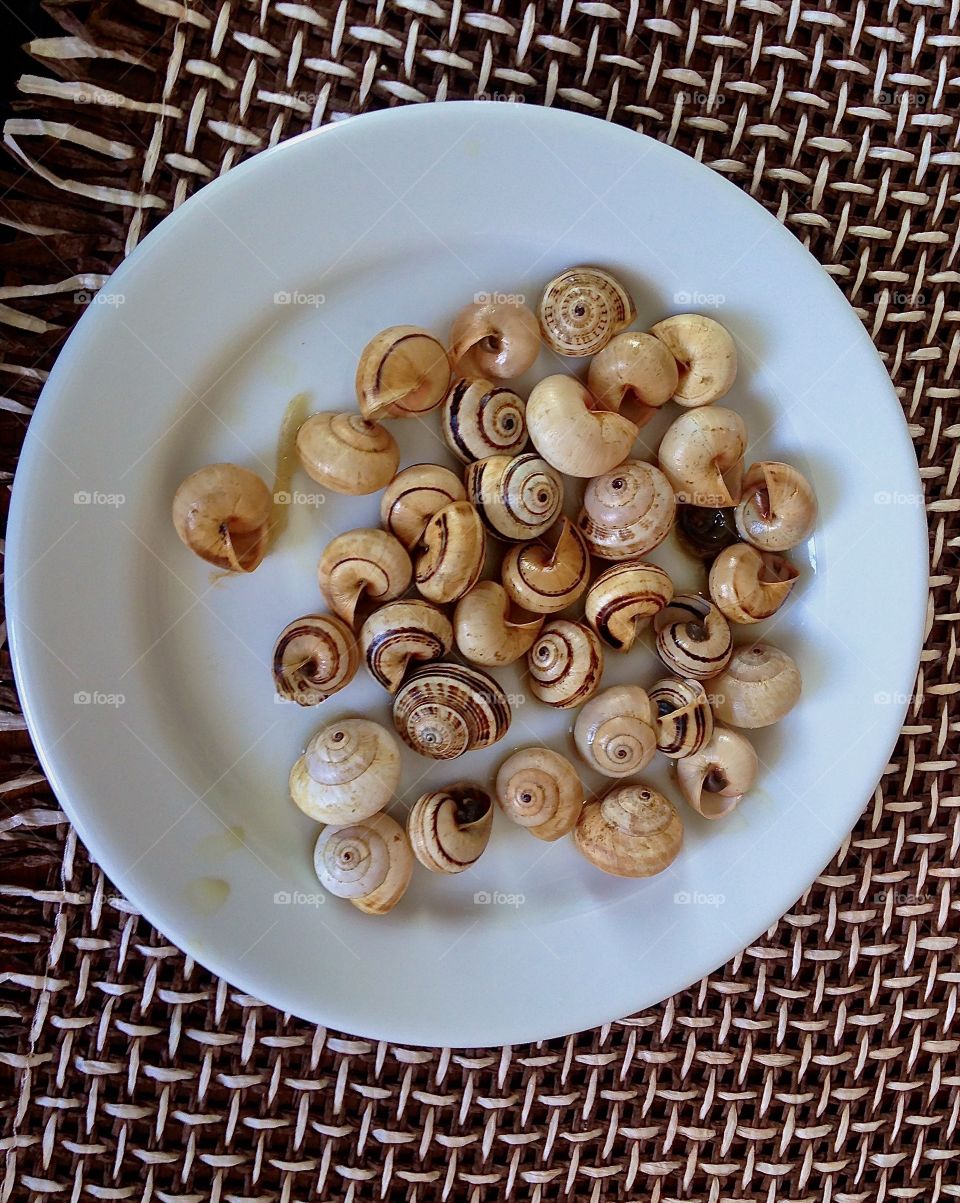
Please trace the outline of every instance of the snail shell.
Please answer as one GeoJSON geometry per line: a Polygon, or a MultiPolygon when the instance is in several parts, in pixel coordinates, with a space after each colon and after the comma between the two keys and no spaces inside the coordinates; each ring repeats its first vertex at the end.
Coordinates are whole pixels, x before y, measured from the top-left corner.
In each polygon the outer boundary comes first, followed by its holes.
{"type": "Polygon", "coordinates": [[[722,398],[733,385],[737,372],[737,353],[734,341],[725,328],[713,319],[699,314],[680,314],[666,319],[652,327],[651,333],[664,343],[677,362],[678,382],[673,398],[680,405],[693,408],[710,404],[722,398]]]}
{"type": "Polygon", "coordinates": [[[593,266],[578,266],[567,269],[548,283],[542,296],[539,308],[539,320],[544,339],[553,350],[562,355],[574,357],[591,356],[602,350],[613,337],[636,319],[636,311],[633,299],[622,284],[609,272],[593,266]]]}
{"type": "Polygon", "coordinates": [[[359,667],[359,655],[355,638],[350,628],[340,619],[331,615],[311,614],[297,619],[286,626],[277,639],[273,652],[273,672],[276,690],[279,696],[303,706],[317,705],[349,684],[359,667]]]}
{"type": "Polygon", "coordinates": [[[514,541],[535,538],[544,533],[555,521],[562,507],[564,490],[562,477],[553,467],[534,453],[525,453],[517,456],[493,455],[468,465],[464,476],[467,494],[491,534],[498,538],[514,541]]]}
{"type": "Polygon", "coordinates": [[[603,406],[617,412],[625,411],[639,426],[645,425],[664,404],[671,399],[678,385],[678,372],[676,360],[664,344],[652,335],[628,330],[614,337],[609,343],[591,362],[587,379],[588,388],[603,406]]]}
{"type": "Polygon", "coordinates": [[[501,666],[513,663],[525,654],[539,633],[544,619],[540,615],[518,621],[509,619],[510,600],[504,588],[495,581],[481,581],[458,601],[454,616],[454,629],[458,648],[466,660],[485,666],[501,666]]]}
{"type": "Polygon", "coordinates": [[[678,782],[684,797],[691,807],[706,819],[715,820],[729,814],[755,782],[759,767],[757,754],[747,739],[739,733],[717,726],[709,741],[694,753],[677,762],[678,782]]]}
{"type": "Polygon", "coordinates": [[[312,479],[337,493],[351,495],[369,494],[385,487],[395,475],[399,462],[399,449],[395,439],[384,427],[355,413],[321,413],[310,416],[300,427],[296,437],[296,446],[301,465],[312,479]]]}
{"type": "Polygon", "coordinates": [[[675,806],[650,786],[638,782],[614,786],[601,799],[588,802],[584,807],[574,831],[574,841],[579,851],[599,869],[615,876],[632,878],[653,876],[667,868],[676,858],[682,846],[683,825],[675,806]]]}
{"type": "Polygon", "coordinates": [[[502,579],[507,592],[514,603],[526,610],[540,614],[556,613],[575,602],[587,588],[590,572],[589,552],[584,538],[567,517],[561,516],[555,535],[537,541],[516,545],[507,552],[502,565],[502,579]]]}
{"type": "Polygon", "coordinates": [[[460,378],[454,382],[446,397],[441,414],[441,428],[445,442],[456,457],[465,464],[496,454],[516,455],[522,452],[528,441],[525,418],[525,403],[516,393],[506,387],[493,384],[487,380],[460,378]]]}
{"type": "Polygon", "coordinates": [[[461,783],[422,795],[412,807],[408,817],[407,830],[414,855],[425,868],[435,873],[452,875],[462,872],[477,861],[487,845],[492,828],[493,806],[489,793],[478,787],[461,783]]]}
{"type": "Polygon", "coordinates": [[[709,576],[709,589],[712,600],[729,621],[744,624],[755,623],[773,615],[784,602],[798,579],[798,571],[788,560],[776,553],[760,551],[746,543],[737,543],[720,552],[713,561],[709,576]]]}
{"type": "Polygon", "coordinates": [[[375,680],[391,693],[396,692],[410,663],[439,660],[450,651],[453,643],[453,628],[443,612],[428,602],[416,599],[391,602],[381,607],[366,619],[360,631],[360,648],[368,668],[375,680]]]}
{"type": "Polygon", "coordinates": [[[555,619],[546,625],[526,656],[531,692],[540,700],[557,708],[568,709],[579,705],[593,696],[599,687],[603,669],[603,651],[601,642],[595,632],[584,624],[564,619],[555,619]]]}
{"type": "Polygon", "coordinates": [[[818,506],[812,487],[803,475],[790,465],[778,462],[761,462],[751,466],[743,480],[741,498],[736,511],[737,528],[744,539],[764,551],[781,552],[796,546],[810,537],[815,525],[818,506]]]}
{"type": "Polygon", "coordinates": [[[648,692],[656,713],[657,749],[670,758],[679,759],[693,754],[709,741],[713,732],[713,716],[708,697],[702,684],[698,680],[669,678],[657,682],[648,692]]]}
{"type": "Polygon", "coordinates": [[[668,429],[661,440],[658,454],[660,467],[671,482],[679,502],[711,508],[721,508],[735,505],[740,495],[747,432],[743,419],[736,412],[717,406],[704,409],[696,409],[681,414],[668,429]]]}
{"type": "Polygon", "coordinates": [[[637,686],[622,685],[608,688],[587,702],[578,715],[574,728],[574,739],[578,750],[586,763],[606,776],[625,777],[639,771],[649,763],[657,749],[655,711],[645,690],[637,686]]]}
{"type": "Polygon", "coordinates": [[[658,654],[665,665],[680,676],[701,679],[711,678],[723,670],[730,659],[733,646],[729,625],[719,609],[710,601],[698,595],[675,595],[670,604],[655,617],[654,624],[657,633],[656,646],[658,654]]]}
{"type": "Polygon", "coordinates": [[[387,601],[402,595],[410,585],[413,573],[410,557],[399,541],[389,534],[376,528],[349,530],[330,541],[321,557],[318,566],[318,582],[322,594],[335,613],[352,625],[360,598],[365,595],[376,601],[387,601]]]}
{"type": "Polygon", "coordinates": [[[401,737],[414,751],[433,759],[453,759],[467,751],[492,745],[505,735],[511,720],[511,711],[506,695],[495,680],[479,670],[449,663],[439,663],[418,669],[411,673],[396,694],[393,709],[394,724],[401,737]]]}
{"type": "Polygon", "coordinates": [[[441,604],[455,601],[468,592],[478,580],[483,567],[486,549],[486,540],[483,524],[474,507],[467,501],[456,501],[445,506],[431,517],[423,533],[422,542],[423,549],[416,562],[415,580],[418,589],[428,600],[441,604]]]}
{"type": "Polygon", "coordinates": [[[639,557],[652,551],[666,538],[673,526],[676,510],[675,494],[667,477],[655,466],[629,458],[612,471],[590,481],[587,485],[578,521],[579,527],[593,553],[600,558],[615,561],[639,557]]]}
{"type": "Polygon", "coordinates": [[[487,300],[468,305],[457,314],[450,331],[451,357],[461,374],[479,376],[496,380],[510,379],[520,376],[534,364],[540,351],[540,333],[535,315],[522,303],[502,302],[487,300]]]}
{"type": "Polygon", "coordinates": [[[173,499],[172,514],[175,530],[182,542],[199,557],[221,569],[239,572],[252,572],[260,565],[267,548],[273,502],[272,495],[264,482],[254,473],[235,465],[222,463],[205,466],[188,476],[178,488],[173,499]]]}
{"type": "Polygon", "coordinates": [[[752,729],[769,726],[783,718],[799,700],[802,688],[801,676],[793,659],[780,649],[765,643],[753,643],[740,646],[735,649],[724,672],[710,682],[713,711],[718,720],[731,726],[752,729]]]}
{"type": "Polygon", "coordinates": [[[503,812],[515,823],[529,830],[531,834],[544,841],[555,841],[570,832],[576,824],[584,802],[584,788],[575,767],[562,755],[546,747],[532,747],[517,751],[502,764],[496,778],[496,798],[503,812]]]}
{"type": "Polygon", "coordinates": [[[380,509],[381,523],[409,552],[420,542],[430,518],[441,509],[452,502],[466,499],[466,493],[460,478],[449,469],[433,464],[416,464],[405,469],[395,476],[386,488],[381,499],[380,509]]]}
{"type": "Polygon", "coordinates": [[[638,434],[638,427],[622,415],[603,409],[579,380],[571,375],[555,374],[542,380],[531,390],[526,409],[527,426],[531,441],[540,455],[558,471],[577,477],[594,477],[610,471],[627,458],[638,434]]]}
{"type": "Polygon", "coordinates": [[[360,354],[356,375],[356,392],[361,413],[366,420],[381,417],[403,418],[425,413],[441,403],[449,387],[451,372],[446,350],[428,331],[412,326],[401,325],[387,328],[373,337],[360,354]]]}
{"type": "Polygon", "coordinates": [[[606,645],[617,651],[626,652],[632,648],[638,634],[673,598],[673,585],[667,573],[659,566],[641,561],[629,560],[607,569],[596,578],[587,591],[585,603],[585,618],[606,645]]]}
{"type": "Polygon", "coordinates": [[[379,724],[363,719],[341,719],[322,728],[310,739],[302,756],[297,759],[290,773],[289,788],[294,803],[311,818],[323,823],[342,824],[363,820],[385,807],[392,799],[400,778],[400,752],[395,738],[379,724]]]}
{"type": "Polygon", "coordinates": [[[407,835],[397,822],[387,814],[379,814],[349,826],[328,826],[321,831],[314,849],[314,868],[321,885],[332,895],[347,899],[362,912],[375,915],[384,914],[395,906],[407,889],[412,875],[414,860],[407,835]]]}

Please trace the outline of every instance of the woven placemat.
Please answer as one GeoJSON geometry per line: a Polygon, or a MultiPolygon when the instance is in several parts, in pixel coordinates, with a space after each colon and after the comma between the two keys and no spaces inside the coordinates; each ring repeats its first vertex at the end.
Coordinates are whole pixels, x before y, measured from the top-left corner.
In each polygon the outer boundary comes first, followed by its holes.
{"type": "Polygon", "coordinates": [[[767,936],[700,984],[635,1017],[561,1041],[469,1053],[403,1048],[317,1028],[276,1012],[195,965],[138,916],[90,861],[57,806],[31,751],[4,652],[0,687],[3,815],[0,832],[4,911],[0,1004],[6,1028],[3,1150],[8,1160],[0,1199],[519,1199],[936,1199],[958,1197],[958,1040],[950,1031],[957,1007],[957,695],[958,399],[958,6],[931,0],[843,5],[755,0],[670,4],[440,0],[304,3],[287,0],[55,0],[62,36],[32,42],[37,72],[22,79],[0,171],[0,222],[18,232],[1,254],[0,470],[7,482],[44,377],[83,300],[155,223],[202,184],[251,154],[312,126],[373,107],[471,96],[562,106],[632,126],[687,151],[737,183],[783,220],[835,277],[871,332],[900,394],[925,479],[932,548],[932,591],[920,679],[897,750],[859,825],[819,880],[767,936]]]}

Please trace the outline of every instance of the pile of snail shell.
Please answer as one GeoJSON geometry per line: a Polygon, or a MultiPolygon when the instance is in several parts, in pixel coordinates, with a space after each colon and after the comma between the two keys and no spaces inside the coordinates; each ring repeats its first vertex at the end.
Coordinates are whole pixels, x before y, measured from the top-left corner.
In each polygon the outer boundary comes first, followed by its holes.
{"type": "MultiPolygon", "coordinates": [[[[393,326],[374,335],[359,357],[355,412],[313,414],[300,426],[295,443],[304,472],[326,489],[353,496],[381,491],[379,528],[345,530],[326,545],[317,568],[322,609],[293,619],[275,641],[272,675],[281,697],[312,707],[345,690],[363,666],[391,700],[394,731],[368,718],[334,718],[315,733],[289,773],[293,803],[323,827],[315,846],[315,870],[323,887],[367,913],[384,914],[404,895],[417,862],[433,874],[457,874],[475,864],[489,841],[495,808],[542,841],[571,837],[593,866],[620,877],[648,877],[664,870],[680,851],[684,827],[676,804],[638,777],[658,752],[674,763],[677,792],[696,813],[713,821],[730,813],[755,782],[759,760],[746,732],[778,722],[798,703],[802,680],[792,657],[768,642],[749,642],[750,626],[777,613],[800,575],[784,554],[810,538],[818,510],[813,490],[799,470],[783,462],[745,463],[747,432],[742,417],[720,403],[737,377],[737,350],[731,335],[712,317],[680,313],[638,333],[634,301],[614,273],[579,265],[549,281],[535,314],[524,305],[491,301],[469,305],[456,315],[446,342],[415,326],[393,326]],[[427,759],[450,760],[503,739],[511,725],[510,701],[491,670],[525,660],[530,693],[544,705],[570,711],[576,756],[610,785],[589,799],[578,766],[554,748],[520,747],[505,758],[492,782],[453,784],[414,799],[404,827],[387,813],[401,789],[400,741],[427,759]],[[403,467],[389,423],[439,411],[441,435],[463,472],[424,462],[403,467]],[[704,593],[677,593],[668,572],[647,558],[676,527],[680,540],[710,567],[704,593]],[[661,680],[601,688],[605,656],[627,656],[642,637],[652,640],[664,668],[661,680]],[[563,362],[588,360],[583,379],[569,371],[548,375],[524,399],[512,383],[531,368],[545,347],[563,362]],[[632,456],[640,429],[668,403],[679,407],[652,463],[632,456]],[[580,504],[575,520],[563,512],[574,489],[580,504]]],[[[271,492],[254,472],[218,463],[190,475],[172,503],[175,529],[189,549],[221,569],[247,574],[258,567],[270,543],[271,492]]]]}

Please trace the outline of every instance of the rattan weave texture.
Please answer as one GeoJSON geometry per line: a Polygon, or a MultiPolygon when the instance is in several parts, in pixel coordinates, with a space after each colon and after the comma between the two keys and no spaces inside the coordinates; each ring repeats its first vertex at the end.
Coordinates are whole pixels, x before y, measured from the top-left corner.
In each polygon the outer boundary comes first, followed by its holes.
{"type": "Polygon", "coordinates": [[[52,0],[64,36],[32,42],[38,72],[23,79],[0,170],[0,222],[18,232],[0,251],[0,451],[5,483],[44,377],[84,298],[163,215],[237,161],[313,125],[383,105],[474,96],[564,106],[641,129],[711,164],[775,212],[833,274],[870,330],[901,396],[926,486],[933,559],[928,634],[917,688],[897,750],[858,827],[808,893],[765,938],[701,984],[632,1019],[544,1045],[467,1053],[399,1048],[312,1027],[239,994],[192,963],[148,926],[90,863],[35,765],[3,652],[0,692],[0,855],[4,900],[0,1011],[6,1022],[2,1200],[562,1199],[918,1199],[958,1198],[957,865],[958,474],[960,314],[957,285],[959,3],[747,0],[605,4],[602,0],[396,0],[296,3],[291,0],[52,0]]]}

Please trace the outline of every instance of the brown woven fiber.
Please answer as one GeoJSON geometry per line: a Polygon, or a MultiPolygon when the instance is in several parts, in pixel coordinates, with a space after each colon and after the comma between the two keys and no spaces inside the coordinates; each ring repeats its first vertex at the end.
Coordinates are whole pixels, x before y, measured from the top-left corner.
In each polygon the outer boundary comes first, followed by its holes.
{"type": "Polygon", "coordinates": [[[960,421],[957,214],[960,191],[960,1],[692,0],[691,4],[548,0],[50,0],[64,34],[31,42],[37,73],[23,77],[0,168],[0,222],[17,233],[0,251],[0,468],[7,483],[44,377],[84,301],[153,225],[197,188],[246,157],[306,128],[375,107],[482,95],[565,107],[638,128],[695,156],[736,182],[777,215],[831,272],[869,329],[899,392],[924,477],[933,562],[927,636],[917,688],[898,747],[858,826],[811,889],[767,936],[701,983],[638,1016],[563,1040],[469,1053],[405,1048],[313,1027],[241,994],[193,963],[148,925],[89,861],[36,765],[13,687],[8,655],[0,652],[0,881],[3,893],[0,1005],[5,1023],[2,1145],[6,1161],[0,1200],[501,1200],[940,1200],[960,1197],[957,914],[957,678],[960,421]]]}

